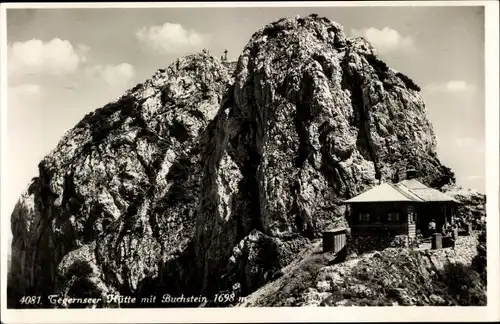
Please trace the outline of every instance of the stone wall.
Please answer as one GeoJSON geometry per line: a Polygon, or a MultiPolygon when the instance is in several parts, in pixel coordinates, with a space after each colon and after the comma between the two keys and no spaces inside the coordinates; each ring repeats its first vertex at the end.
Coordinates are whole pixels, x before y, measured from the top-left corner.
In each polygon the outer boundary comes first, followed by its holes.
{"type": "Polygon", "coordinates": [[[373,251],[380,251],[390,247],[416,247],[417,243],[416,238],[411,238],[406,235],[384,236],[369,236],[347,235],[347,255],[352,256],[370,252],[373,251]]]}

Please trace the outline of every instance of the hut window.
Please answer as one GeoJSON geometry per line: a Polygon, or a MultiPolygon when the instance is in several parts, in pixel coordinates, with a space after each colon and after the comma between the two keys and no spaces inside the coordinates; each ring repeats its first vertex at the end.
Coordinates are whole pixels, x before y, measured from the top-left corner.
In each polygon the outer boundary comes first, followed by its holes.
{"type": "Polygon", "coordinates": [[[408,214],[409,220],[410,223],[414,223],[416,222],[416,218],[417,216],[415,212],[411,212],[408,214]]]}
{"type": "Polygon", "coordinates": [[[370,219],[370,214],[368,213],[360,213],[359,216],[359,220],[363,222],[368,222],[370,219]]]}
{"type": "Polygon", "coordinates": [[[392,222],[393,221],[399,221],[399,213],[396,213],[392,212],[394,213],[389,213],[388,216],[388,221],[392,222]]]}

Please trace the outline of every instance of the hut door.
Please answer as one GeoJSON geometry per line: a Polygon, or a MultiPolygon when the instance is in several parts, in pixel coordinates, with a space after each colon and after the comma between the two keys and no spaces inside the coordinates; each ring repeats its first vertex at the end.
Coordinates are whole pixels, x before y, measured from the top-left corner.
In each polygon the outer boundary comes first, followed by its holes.
{"type": "Polygon", "coordinates": [[[417,213],[415,212],[411,212],[409,215],[410,220],[409,221],[410,224],[416,224],[418,222],[417,219],[417,213]]]}
{"type": "Polygon", "coordinates": [[[416,230],[417,216],[416,209],[413,207],[415,206],[408,206],[408,214],[407,212],[408,218],[408,225],[407,230],[408,228],[408,233],[407,233],[409,237],[415,237],[416,235],[416,230]]]}

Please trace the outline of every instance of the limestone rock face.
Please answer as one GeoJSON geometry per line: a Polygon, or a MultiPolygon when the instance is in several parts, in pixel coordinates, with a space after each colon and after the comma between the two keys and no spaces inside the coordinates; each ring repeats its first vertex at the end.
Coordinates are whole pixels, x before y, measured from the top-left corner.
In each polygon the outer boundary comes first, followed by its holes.
{"type": "Polygon", "coordinates": [[[486,195],[472,189],[466,188],[456,185],[445,185],[442,189],[445,193],[453,197],[461,203],[458,207],[458,214],[460,219],[466,222],[471,223],[477,226],[485,221],[486,213],[486,195]]]}
{"type": "Polygon", "coordinates": [[[273,238],[287,238],[295,235],[312,239],[322,230],[340,223],[345,211],[342,201],[361,192],[382,180],[396,180],[408,165],[415,168],[424,183],[438,187],[454,181],[452,172],[440,163],[435,153],[436,141],[418,86],[406,76],[390,68],[379,59],[374,48],[363,39],[347,39],[341,26],[324,18],[310,16],[305,18],[282,19],[265,27],[254,34],[240,57],[234,74],[235,82],[213,123],[209,127],[203,145],[204,168],[195,243],[198,263],[206,284],[215,280],[227,263],[236,244],[255,229],[273,238]]]}
{"type": "Polygon", "coordinates": [[[158,275],[162,265],[186,249],[194,230],[201,170],[198,144],[201,133],[216,114],[230,78],[228,70],[217,60],[206,54],[198,54],[179,59],[166,69],[160,70],[150,79],[128,91],[121,98],[90,114],[66,134],[55,149],[39,163],[39,173],[19,201],[12,215],[12,271],[14,278],[9,284],[10,295],[21,296],[34,292],[41,297],[56,292],[72,295],[88,290],[97,296],[113,293],[130,294],[135,291],[143,278],[158,275]]]}

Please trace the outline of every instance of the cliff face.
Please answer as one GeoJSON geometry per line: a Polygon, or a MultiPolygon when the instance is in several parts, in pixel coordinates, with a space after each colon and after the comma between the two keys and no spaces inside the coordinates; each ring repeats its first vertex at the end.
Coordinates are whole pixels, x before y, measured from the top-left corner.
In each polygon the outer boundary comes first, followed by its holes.
{"type": "Polygon", "coordinates": [[[55,291],[71,295],[90,289],[96,295],[120,292],[127,295],[135,291],[143,278],[157,275],[162,265],[186,249],[194,229],[201,170],[198,145],[200,134],[216,113],[230,78],[227,70],[221,63],[204,53],[179,59],[166,69],[158,71],[151,79],[129,91],[121,98],[90,114],[65,135],[55,150],[39,164],[40,177],[34,178],[29,188],[19,201],[12,215],[12,272],[15,278],[10,286],[12,294],[19,296],[32,292],[45,296],[55,291]]]}
{"type": "Polygon", "coordinates": [[[283,19],[267,26],[254,34],[240,57],[232,81],[226,66],[204,53],[180,59],[145,83],[129,91],[120,99],[87,116],[61,140],[57,148],[39,164],[40,173],[20,200],[12,216],[12,272],[16,275],[9,285],[10,296],[25,295],[29,292],[46,295],[55,291],[69,295],[77,295],[90,290],[95,296],[114,293],[148,295],[168,289],[179,292],[217,292],[238,283],[243,294],[251,292],[269,280],[324,228],[342,223],[345,210],[342,201],[383,180],[397,179],[397,173],[410,164],[420,175],[423,182],[438,187],[454,181],[452,172],[440,163],[435,153],[435,139],[418,86],[406,76],[389,68],[377,56],[372,46],[362,39],[347,39],[340,25],[314,15],[304,18],[283,19]]]}
{"type": "Polygon", "coordinates": [[[473,224],[475,229],[476,227],[478,230],[485,221],[486,213],[486,196],[483,194],[475,190],[461,187],[457,185],[448,185],[441,188],[445,193],[453,197],[462,203],[458,207],[458,213],[460,220],[473,224]]]}
{"type": "MultiPolygon", "coordinates": [[[[255,230],[272,238],[279,245],[286,241],[293,246],[301,245],[303,238],[313,238],[324,228],[341,222],[345,211],[342,201],[383,180],[389,181],[398,177],[398,172],[410,164],[420,173],[423,182],[437,186],[453,180],[452,174],[439,161],[435,153],[436,142],[419,89],[409,78],[389,68],[377,56],[372,46],[362,39],[346,39],[341,26],[324,18],[308,17],[282,20],[271,24],[254,34],[240,57],[236,70],[234,86],[229,89],[228,98],[207,133],[204,157],[204,168],[196,239],[197,259],[207,283],[215,280],[233,253],[236,244],[246,246],[246,236],[255,230]]],[[[286,262],[276,256],[271,272],[286,262]]]]}

